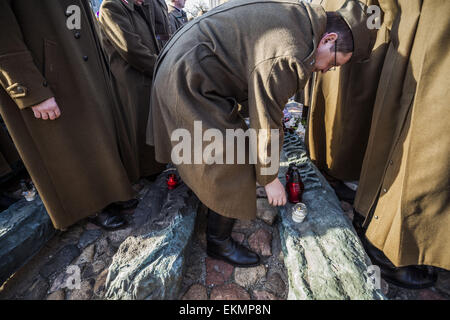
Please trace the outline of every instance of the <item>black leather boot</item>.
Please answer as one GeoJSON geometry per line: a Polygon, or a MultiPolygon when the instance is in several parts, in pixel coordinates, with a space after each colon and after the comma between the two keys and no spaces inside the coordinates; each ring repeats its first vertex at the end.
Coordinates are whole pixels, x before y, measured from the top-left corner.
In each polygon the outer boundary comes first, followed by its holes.
{"type": "Polygon", "coordinates": [[[207,239],[207,254],[213,258],[222,260],[232,265],[240,267],[253,267],[260,264],[260,259],[258,254],[239,244],[232,239],[231,234],[235,219],[224,217],[211,210],[208,210],[207,233],[206,231],[207,239]]]}
{"type": "Polygon", "coordinates": [[[433,270],[431,270],[425,266],[415,266],[415,265],[400,267],[395,267],[391,262],[384,254],[383,252],[375,247],[364,237],[362,241],[369,257],[374,265],[378,265],[380,268],[382,278],[387,281],[387,282],[400,287],[410,289],[421,289],[433,286],[437,280],[437,273],[433,270]]]}
{"type": "Polygon", "coordinates": [[[112,204],[103,209],[101,212],[94,216],[87,218],[90,222],[106,230],[110,231],[119,229],[123,227],[127,226],[127,222],[123,216],[119,212],[116,205],[112,204]]]}

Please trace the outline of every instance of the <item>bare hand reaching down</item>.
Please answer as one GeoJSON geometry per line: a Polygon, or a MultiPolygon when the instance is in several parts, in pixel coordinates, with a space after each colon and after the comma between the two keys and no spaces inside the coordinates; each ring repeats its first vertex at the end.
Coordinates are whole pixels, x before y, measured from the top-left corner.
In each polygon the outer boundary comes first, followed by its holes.
{"type": "Polygon", "coordinates": [[[61,114],[61,112],[56,102],[54,97],[48,99],[41,103],[33,107],[32,108],[33,111],[36,118],[46,120],[51,119],[49,120],[54,120],[58,118],[61,114]]]}
{"type": "Polygon", "coordinates": [[[277,177],[275,180],[265,186],[265,190],[268,198],[268,201],[271,205],[276,206],[281,206],[286,204],[287,200],[285,189],[283,185],[281,183],[277,177]]]}

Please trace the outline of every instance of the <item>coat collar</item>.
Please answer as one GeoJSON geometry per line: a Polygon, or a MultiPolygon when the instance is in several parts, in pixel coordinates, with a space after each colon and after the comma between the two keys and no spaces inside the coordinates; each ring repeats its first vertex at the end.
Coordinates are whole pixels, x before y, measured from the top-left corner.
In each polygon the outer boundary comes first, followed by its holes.
{"type": "Polygon", "coordinates": [[[177,8],[174,6],[170,4],[168,4],[168,12],[173,14],[176,17],[180,18],[184,16],[183,13],[184,11],[181,9],[177,8]]]}
{"type": "MultiPolygon", "coordinates": [[[[135,5],[134,0],[121,0],[121,1],[130,11],[134,11],[135,9],[135,5]]],[[[143,4],[144,6],[148,6],[149,5],[151,0],[144,0],[143,4]]]]}
{"type": "Polygon", "coordinates": [[[315,55],[317,47],[322,37],[326,30],[326,22],[327,20],[326,13],[322,6],[313,4],[307,4],[305,6],[307,10],[310,20],[312,26],[313,34],[313,46],[312,50],[308,55],[303,61],[304,65],[308,68],[312,69],[315,62],[315,55]]]}

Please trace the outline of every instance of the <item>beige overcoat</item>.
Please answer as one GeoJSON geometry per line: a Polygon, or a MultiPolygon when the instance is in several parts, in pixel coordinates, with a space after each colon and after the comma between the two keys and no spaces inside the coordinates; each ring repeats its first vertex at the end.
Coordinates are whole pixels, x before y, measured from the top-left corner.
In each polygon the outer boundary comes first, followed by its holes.
{"type": "MultiPolygon", "coordinates": [[[[313,70],[315,49],[326,28],[326,15],[322,7],[303,2],[287,0],[282,1],[236,0],[217,7],[191,22],[176,33],[163,50],[157,64],[151,101],[151,109],[148,132],[148,143],[155,145],[156,160],[170,163],[172,147],[177,146],[179,140],[171,141],[172,133],[177,129],[185,129],[195,141],[194,121],[201,121],[201,133],[209,129],[216,129],[222,133],[225,141],[226,129],[248,129],[239,111],[240,106],[243,113],[249,113],[250,127],[256,130],[265,129],[279,129],[277,153],[282,145],[282,111],[285,104],[292,95],[304,86],[313,70]]],[[[225,216],[242,219],[255,218],[256,209],[255,182],[265,185],[274,180],[278,173],[278,162],[272,174],[266,174],[260,169],[270,167],[264,164],[266,154],[258,153],[262,160],[255,164],[226,164],[226,151],[219,155],[225,164],[194,164],[195,158],[202,155],[192,143],[192,164],[178,164],[177,168],[183,180],[207,207],[225,216]]],[[[270,151],[274,139],[269,135],[259,141],[270,151]]],[[[205,137],[203,150],[210,144],[205,137]]]]}
{"type": "Polygon", "coordinates": [[[122,163],[117,137],[115,116],[116,108],[104,58],[101,54],[100,45],[95,28],[95,21],[88,1],[82,0],[59,1],[49,0],[30,1],[26,0],[0,0],[0,111],[21,157],[35,184],[55,227],[59,229],[66,228],[79,220],[100,210],[112,202],[128,200],[135,196],[122,163]],[[35,118],[31,107],[54,96],[61,110],[61,117],[53,121],[35,118]]]}
{"type": "MultiPolygon", "coordinates": [[[[381,72],[387,51],[392,23],[397,13],[397,0],[362,0],[367,6],[376,5],[380,7],[381,28],[377,31],[377,39],[369,59],[359,63],[350,63],[343,66],[334,71],[330,71],[324,74],[319,73],[314,77],[315,81],[310,104],[311,108],[308,124],[307,143],[311,159],[322,170],[334,177],[346,181],[359,180],[360,173],[369,135],[372,113],[381,72]]],[[[344,4],[345,0],[316,0],[312,3],[320,3],[328,11],[334,11],[338,9],[344,4]]]]}
{"type": "Polygon", "coordinates": [[[356,209],[367,216],[366,222],[368,239],[378,248],[397,266],[424,264],[450,269],[450,136],[449,132],[450,110],[448,101],[450,94],[450,20],[448,16],[450,9],[450,2],[446,0],[399,0],[399,14],[392,28],[391,40],[380,79],[372,120],[371,129],[355,203],[356,209]]]}

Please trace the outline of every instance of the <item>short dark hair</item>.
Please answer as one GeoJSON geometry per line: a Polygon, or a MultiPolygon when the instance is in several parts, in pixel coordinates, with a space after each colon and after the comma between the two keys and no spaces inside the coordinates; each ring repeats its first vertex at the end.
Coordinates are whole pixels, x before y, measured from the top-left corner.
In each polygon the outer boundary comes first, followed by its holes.
{"type": "MultiPolygon", "coordinates": [[[[326,33],[337,33],[338,35],[337,47],[337,51],[343,53],[349,53],[354,51],[354,47],[353,36],[351,30],[345,21],[338,13],[334,12],[326,12],[327,18],[326,33]]],[[[331,49],[334,50],[334,47],[331,49]]]]}

